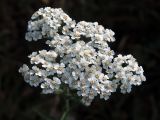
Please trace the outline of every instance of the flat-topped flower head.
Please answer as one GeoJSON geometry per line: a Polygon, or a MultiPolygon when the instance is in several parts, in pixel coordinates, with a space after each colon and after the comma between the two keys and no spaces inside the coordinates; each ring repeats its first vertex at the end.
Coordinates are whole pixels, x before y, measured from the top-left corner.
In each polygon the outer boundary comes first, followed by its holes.
{"type": "Polygon", "coordinates": [[[35,87],[39,86],[42,88],[42,92],[46,94],[51,93],[55,93],[59,90],[61,86],[66,85],[71,90],[77,90],[77,95],[82,98],[82,102],[86,105],[90,105],[96,96],[98,96],[102,99],[107,100],[112,93],[116,92],[117,89],[120,89],[122,93],[130,92],[133,85],[139,85],[145,80],[145,76],[143,74],[143,68],[139,66],[135,58],[131,55],[125,55],[127,56],[118,55],[116,58],[114,51],[109,47],[108,42],[114,42],[115,40],[113,31],[109,29],[105,29],[102,25],[100,25],[96,22],[91,22],[81,21],[77,23],[73,20],[61,9],[47,7],[40,9],[32,15],[31,19],[28,23],[28,27],[26,35],[26,40],[31,41],[35,41],[45,39],[49,49],[45,50],[41,50],[34,52],[28,56],[31,64],[29,68],[25,63],[18,71],[23,75],[26,82],[35,87]]]}

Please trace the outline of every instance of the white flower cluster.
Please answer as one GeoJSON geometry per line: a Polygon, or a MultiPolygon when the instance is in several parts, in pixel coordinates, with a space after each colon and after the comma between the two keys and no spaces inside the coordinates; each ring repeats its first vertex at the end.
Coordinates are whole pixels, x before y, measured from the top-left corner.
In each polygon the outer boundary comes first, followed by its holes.
{"type": "Polygon", "coordinates": [[[37,52],[34,52],[29,56],[32,66],[31,70],[27,65],[23,65],[18,71],[24,76],[25,81],[31,85],[36,87],[40,85],[44,93],[51,93],[55,92],[59,89],[62,84],[65,84],[71,89],[77,90],[77,94],[82,97],[82,100],[85,105],[90,105],[93,99],[97,96],[106,100],[108,99],[112,92],[116,92],[119,87],[122,93],[130,92],[132,85],[140,85],[142,81],[145,81],[145,77],[143,74],[143,68],[138,66],[138,64],[135,59],[132,55],[123,56],[119,54],[116,58],[114,52],[108,45],[108,42],[112,42],[115,41],[114,34],[113,30],[106,29],[102,26],[95,22],[94,23],[82,21],[77,23],[73,20],[61,9],[55,9],[48,7],[42,8],[35,12],[28,23],[28,31],[26,34],[26,40],[31,41],[35,41],[45,39],[48,46],[49,46],[50,50],[41,50],[37,52]]]}

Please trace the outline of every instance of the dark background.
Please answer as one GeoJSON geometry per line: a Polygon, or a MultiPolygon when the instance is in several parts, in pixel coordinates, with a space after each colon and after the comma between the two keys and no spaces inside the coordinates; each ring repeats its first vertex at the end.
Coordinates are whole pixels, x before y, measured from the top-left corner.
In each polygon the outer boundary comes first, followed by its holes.
{"type": "Polygon", "coordinates": [[[92,22],[97,21],[106,28],[112,29],[116,34],[116,42],[111,44],[112,48],[118,53],[127,54],[132,54],[143,67],[147,81],[140,86],[134,88],[131,94],[125,94],[125,95],[117,93],[113,94],[108,101],[96,99],[90,107],[86,107],[78,103],[71,104],[74,106],[69,114],[69,120],[160,120],[160,80],[159,82],[160,74],[160,25],[160,12],[157,11],[160,9],[160,0],[0,0],[0,120],[58,120],[64,110],[64,97],[52,94],[53,95],[44,95],[40,94],[40,89],[31,87],[26,83],[24,81],[22,76],[18,72],[19,67],[24,63],[29,63],[29,59],[26,57],[34,50],[42,46],[37,43],[28,43],[24,38],[27,26],[27,22],[33,13],[41,7],[47,6],[54,7],[61,7],[69,16],[77,21],[83,20],[92,22]]]}

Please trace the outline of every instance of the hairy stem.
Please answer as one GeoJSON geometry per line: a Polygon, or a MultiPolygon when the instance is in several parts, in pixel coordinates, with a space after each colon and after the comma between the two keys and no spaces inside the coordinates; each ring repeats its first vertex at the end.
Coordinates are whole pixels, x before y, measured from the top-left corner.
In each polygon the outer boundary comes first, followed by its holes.
{"type": "MultiPolygon", "coordinates": [[[[67,96],[67,98],[65,101],[65,109],[62,115],[60,120],[67,120],[68,115],[70,110],[69,99],[67,96]]],[[[68,97],[69,95],[69,89],[67,87],[67,95],[68,97]]]]}

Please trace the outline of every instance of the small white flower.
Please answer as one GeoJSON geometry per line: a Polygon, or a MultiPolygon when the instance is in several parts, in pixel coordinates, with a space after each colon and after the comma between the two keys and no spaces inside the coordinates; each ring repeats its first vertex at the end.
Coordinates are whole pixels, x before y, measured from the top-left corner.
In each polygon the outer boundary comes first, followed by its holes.
{"type": "Polygon", "coordinates": [[[34,52],[28,56],[30,60],[31,65],[30,69],[25,63],[18,71],[23,75],[26,82],[35,87],[40,86],[42,89],[42,93],[46,94],[56,92],[61,86],[61,84],[65,84],[71,89],[77,90],[77,95],[82,98],[82,102],[86,105],[90,105],[93,100],[96,96],[100,96],[100,98],[107,100],[111,94],[119,88],[122,93],[131,92],[132,85],[139,85],[146,80],[145,76],[143,74],[143,68],[139,66],[134,57],[131,55],[122,56],[120,53],[116,58],[114,51],[109,47],[108,42],[114,42],[115,40],[113,31],[109,29],[105,29],[102,25],[100,25],[96,22],[92,23],[92,22],[81,21],[77,23],[68,16],[61,8],[55,9],[48,7],[40,9],[32,15],[31,19],[28,23],[28,30],[25,36],[26,40],[31,41],[35,41],[45,39],[47,44],[49,48],[48,50],[41,50],[34,52]]]}

